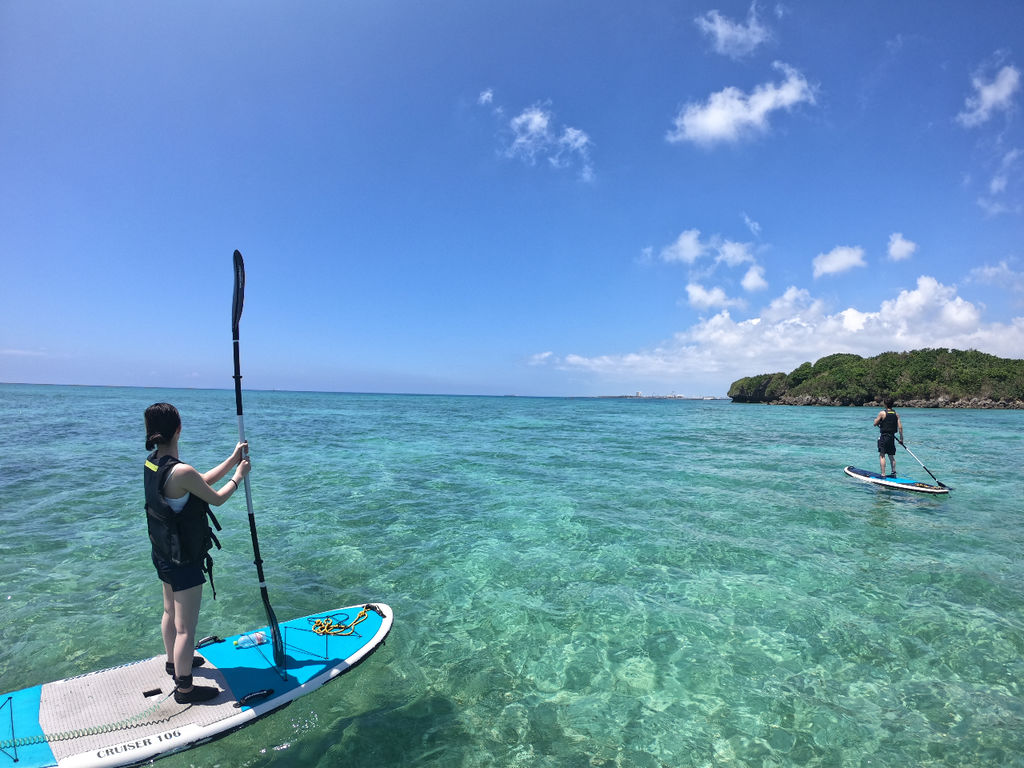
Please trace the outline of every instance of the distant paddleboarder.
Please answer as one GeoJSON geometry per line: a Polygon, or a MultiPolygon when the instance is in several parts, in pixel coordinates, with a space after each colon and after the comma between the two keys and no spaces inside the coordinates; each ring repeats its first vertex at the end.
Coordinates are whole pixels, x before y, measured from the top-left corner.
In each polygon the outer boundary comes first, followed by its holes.
{"type": "Polygon", "coordinates": [[[900,443],[903,443],[903,428],[900,416],[893,410],[894,400],[891,396],[884,398],[885,408],[879,412],[872,424],[879,427],[880,433],[877,443],[879,453],[880,473],[884,478],[886,465],[885,456],[889,456],[892,476],[896,477],[895,458],[895,435],[898,431],[900,443]]]}
{"type": "Polygon", "coordinates": [[[178,443],[181,431],[181,420],[178,410],[170,403],[156,403],[145,410],[146,449],[152,451],[145,463],[144,478],[146,508],[153,562],[163,586],[162,634],[167,655],[166,671],[176,679],[174,698],[179,703],[207,702],[220,692],[216,687],[193,685],[192,667],[201,665],[206,660],[193,656],[203,585],[208,574],[213,589],[212,560],[208,552],[214,545],[219,546],[210,524],[221,530],[209,506],[219,506],[232,496],[250,470],[246,443],[239,442],[227,460],[203,474],[178,459],[178,443]],[[219,489],[212,488],[233,468],[235,474],[219,489]]]}

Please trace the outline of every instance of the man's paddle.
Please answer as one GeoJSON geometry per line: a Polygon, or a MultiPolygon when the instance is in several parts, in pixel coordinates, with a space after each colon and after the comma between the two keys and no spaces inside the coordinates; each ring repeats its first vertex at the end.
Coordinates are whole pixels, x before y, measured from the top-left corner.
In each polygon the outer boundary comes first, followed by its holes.
{"type": "Polygon", "coordinates": [[[897,442],[906,449],[911,456],[915,458],[925,471],[934,479],[938,486],[949,490],[953,490],[951,487],[944,484],[935,477],[935,476],[905,444],[900,438],[894,435],[897,442]]]}
{"type": "MultiPolygon", "coordinates": [[[[243,309],[245,280],[244,263],[240,251],[234,250],[234,271],[235,275],[232,318],[235,393],[239,435],[239,441],[245,442],[241,384],[239,341],[239,323],[243,309]]],[[[285,663],[283,642],[278,622],[269,600],[268,592],[263,570],[252,503],[249,476],[244,477],[245,492],[250,530],[254,555],[262,599],[272,635],[274,664],[283,670],[285,663]]]]}

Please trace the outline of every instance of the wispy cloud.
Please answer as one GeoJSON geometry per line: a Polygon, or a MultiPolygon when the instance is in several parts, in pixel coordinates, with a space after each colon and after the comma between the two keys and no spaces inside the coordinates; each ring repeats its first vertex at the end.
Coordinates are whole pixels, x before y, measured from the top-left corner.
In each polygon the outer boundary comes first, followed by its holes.
{"type": "Polygon", "coordinates": [[[986,123],[995,113],[1009,111],[1013,105],[1013,98],[1020,88],[1021,78],[1020,72],[1015,66],[1005,65],[988,81],[981,73],[972,77],[973,93],[966,98],[964,108],[957,116],[957,121],[965,127],[975,127],[986,123]]]}
{"type": "Polygon", "coordinates": [[[670,144],[688,141],[707,146],[723,142],[735,142],[768,129],[771,115],[780,110],[790,110],[802,103],[814,103],[815,99],[812,86],[798,70],[782,62],[775,62],[774,67],[784,74],[785,79],[779,83],[768,83],[757,86],[749,95],[732,86],[712,94],[704,103],[687,103],[679,112],[666,136],[670,144]]]}
{"type": "Polygon", "coordinates": [[[846,246],[839,246],[826,253],[821,253],[813,259],[813,274],[814,278],[826,275],[841,273],[853,268],[866,266],[864,259],[864,249],[858,246],[854,247],[846,246]]]}
{"type": "Polygon", "coordinates": [[[505,152],[509,157],[522,159],[530,163],[534,163],[538,155],[548,152],[553,142],[550,125],[551,119],[551,114],[537,105],[526,109],[510,121],[509,125],[512,135],[512,139],[505,152]]]}
{"type": "Polygon", "coordinates": [[[760,223],[751,219],[746,213],[742,214],[745,223],[748,228],[755,237],[760,237],[762,229],[760,223]]]}
{"type": "Polygon", "coordinates": [[[989,189],[991,194],[995,195],[1005,192],[1007,188],[1011,172],[1023,154],[1020,149],[1014,148],[1004,154],[999,163],[998,169],[991,180],[989,189]]]}
{"type": "Polygon", "coordinates": [[[1015,270],[1009,260],[1002,260],[996,265],[982,265],[971,269],[967,276],[967,282],[989,285],[999,286],[1006,289],[1017,296],[1020,301],[1024,302],[1024,272],[1015,270]]]}
{"type": "Polygon", "coordinates": [[[737,59],[749,55],[760,45],[771,38],[770,31],[758,20],[756,3],[751,5],[745,22],[737,22],[725,17],[716,10],[711,10],[704,14],[695,18],[695,23],[704,34],[711,38],[715,52],[737,59]]]}
{"type": "MultiPolygon", "coordinates": [[[[556,169],[576,169],[581,180],[587,182],[594,181],[595,173],[591,158],[592,140],[586,132],[573,126],[559,124],[549,105],[544,102],[539,102],[524,109],[502,125],[503,141],[502,154],[511,159],[518,159],[530,165],[543,162],[556,169]]],[[[496,104],[493,90],[488,88],[479,94],[478,105],[493,107],[494,114],[504,122],[504,109],[496,104]]]]}
{"type": "Polygon", "coordinates": [[[1015,174],[1015,167],[1022,156],[1022,150],[1015,148],[1003,153],[997,164],[988,185],[987,194],[980,196],[977,200],[978,205],[990,216],[1013,212],[1020,213],[1022,209],[1019,199],[1007,201],[1006,198],[1011,191],[1011,182],[1019,178],[1019,174],[1015,174]]]}

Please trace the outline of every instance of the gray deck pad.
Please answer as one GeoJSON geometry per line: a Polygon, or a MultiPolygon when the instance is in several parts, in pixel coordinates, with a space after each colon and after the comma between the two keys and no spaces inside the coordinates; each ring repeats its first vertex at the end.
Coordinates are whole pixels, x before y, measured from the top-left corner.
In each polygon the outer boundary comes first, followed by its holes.
{"type": "MultiPolygon", "coordinates": [[[[235,645],[238,634],[204,643],[201,652],[207,663],[192,670],[195,685],[215,686],[220,694],[207,702],[182,706],[173,699],[173,679],[166,672],[162,656],[43,685],[36,685],[0,696],[0,767],[51,768],[119,768],[151,762],[158,757],[190,748],[240,728],[305,695],[354,668],[385,642],[394,618],[388,605],[365,603],[297,618],[280,624],[282,644],[276,656],[272,643],[235,645]]],[[[272,633],[269,627],[257,628],[269,637],[272,633]]]]}
{"type": "Polygon", "coordinates": [[[78,754],[101,752],[113,743],[150,738],[157,739],[169,731],[184,725],[207,725],[238,714],[237,704],[222,673],[209,665],[193,669],[194,685],[215,685],[222,691],[216,699],[200,704],[177,704],[173,698],[174,682],[165,670],[163,656],[43,685],[41,693],[39,723],[49,739],[54,756],[59,760],[78,754]]]}

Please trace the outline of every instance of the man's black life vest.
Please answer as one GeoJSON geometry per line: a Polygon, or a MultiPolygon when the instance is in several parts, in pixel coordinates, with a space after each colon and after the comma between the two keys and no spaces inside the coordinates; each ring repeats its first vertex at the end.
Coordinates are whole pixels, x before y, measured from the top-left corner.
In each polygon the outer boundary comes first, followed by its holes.
{"type": "Polygon", "coordinates": [[[213,560],[209,553],[214,545],[220,550],[221,546],[210,525],[210,521],[218,532],[221,526],[207,503],[192,493],[184,508],[177,513],[168,505],[163,493],[164,486],[171,468],[180,462],[169,454],[157,460],[155,450],[145,462],[144,484],[149,537],[151,541],[154,555],[158,558],[176,565],[198,565],[208,574],[213,592],[213,560]]]}
{"type": "Polygon", "coordinates": [[[885,412],[885,416],[879,424],[879,427],[882,434],[890,434],[894,435],[898,432],[899,418],[897,414],[894,410],[887,408],[885,412]]]}

